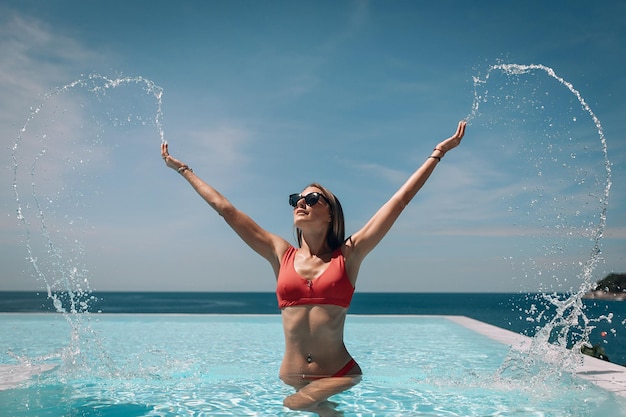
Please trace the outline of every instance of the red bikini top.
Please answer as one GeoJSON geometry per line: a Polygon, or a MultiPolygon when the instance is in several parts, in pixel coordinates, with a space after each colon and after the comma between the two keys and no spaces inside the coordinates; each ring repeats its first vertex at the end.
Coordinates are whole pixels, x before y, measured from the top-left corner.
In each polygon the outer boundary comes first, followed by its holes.
{"type": "Polygon", "coordinates": [[[305,279],[297,273],[294,267],[294,260],[297,249],[292,246],[284,254],[279,271],[276,291],[279,308],[284,308],[289,306],[319,304],[336,305],[347,308],[350,304],[355,289],[349,279],[345,267],[345,261],[340,247],[332,253],[330,263],[325,271],[318,277],[312,280],[305,279]]]}

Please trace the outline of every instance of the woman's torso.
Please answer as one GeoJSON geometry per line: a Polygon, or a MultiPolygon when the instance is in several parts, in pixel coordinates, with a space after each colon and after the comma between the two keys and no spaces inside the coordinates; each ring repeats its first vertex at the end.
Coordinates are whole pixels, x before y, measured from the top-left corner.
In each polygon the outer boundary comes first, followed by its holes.
{"type": "Polygon", "coordinates": [[[285,352],[280,371],[281,376],[285,375],[308,376],[332,376],[348,362],[351,358],[343,342],[343,332],[347,309],[342,307],[329,305],[288,306],[281,311],[285,340],[285,352]]]}
{"type": "MultiPolygon", "coordinates": [[[[277,297],[281,308],[285,340],[285,353],[280,371],[281,377],[295,376],[299,378],[306,376],[332,376],[352,359],[343,342],[344,327],[347,311],[354,289],[348,278],[341,249],[334,251],[328,260],[309,280],[297,272],[305,269],[305,265],[297,265],[296,260],[297,249],[291,247],[283,256],[277,283],[277,297]]],[[[361,374],[357,364],[355,371],[361,374]]]]}

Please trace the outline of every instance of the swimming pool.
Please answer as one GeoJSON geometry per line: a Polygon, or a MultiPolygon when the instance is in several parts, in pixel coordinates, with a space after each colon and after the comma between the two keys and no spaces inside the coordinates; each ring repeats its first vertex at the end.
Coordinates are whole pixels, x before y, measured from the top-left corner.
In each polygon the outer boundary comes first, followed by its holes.
{"type": "MultiPolygon", "coordinates": [[[[277,377],[283,349],[282,327],[279,315],[120,315],[0,314],[0,347],[4,391],[0,391],[0,416],[295,416],[312,414],[290,411],[282,406],[282,399],[293,391],[277,377]]],[[[346,344],[363,369],[365,377],[359,385],[335,397],[337,415],[356,416],[625,416],[626,400],[587,381],[535,361],[536,369],[530,374],[525,370],[503,365],[512,361],[509,347],[444,316],[349,316],[346,327],[346,344]]]]}

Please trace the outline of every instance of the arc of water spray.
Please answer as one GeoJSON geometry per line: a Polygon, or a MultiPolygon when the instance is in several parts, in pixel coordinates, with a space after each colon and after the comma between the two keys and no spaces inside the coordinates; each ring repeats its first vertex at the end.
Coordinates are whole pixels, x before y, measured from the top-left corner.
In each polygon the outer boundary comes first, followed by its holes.
{"type": "MultiPolygon", "coordinates": [[[[34,270],[37,277],[43,281],[46,286],[48,297],[52,300],[57,311],[65,312],[60,301],[54,294],[48,278],[39,266],[31,244],[30,224],[24,213],[24,209],[22,205],[18,183],[18,174],[19,164],[17,156],[24,136],[32,122],[45,106],[50,98],[66,93],[76,88],[84,88],[97,96],[105,94],[109,90],[124,85],[133,84],[143,84],[145,92],[154,96],[157,104],[157,108],[154,121],[159,133],[161,142],[165,142],[162,120],[163,116],[162,109],[162,101],[163,89],[150,80],[140,76],[111,79],[98,74],[91,74],[44,95],[41,103],[36,107],[31,109],[30,113],[20,130],[13,144],[11,152],[13,175],[13,181],[12,186],[17,206],[16,212],[18,220],[25,229],[27,258],[34,270]]],[[[61,258],[60,252],[54,244],[46,225],[45,214],[38,197],[34,178],[37,164],[46,152],[45,147],[36,154],[30,168],[31,184],[31,196],[35,205],[36,215],[39,220],[41,230],[47,246],[53,257],[61,258]]],[[[88,306],[76,305],[76,299],[70,278],[65,277],[65,289],[69,296],[71,313],[88,312],[88,306]]]]}
{"type": "MultiPolygon", "coordinates": [[[[606,219],[611,183],[611,165],[608,157],[607,142],[600,121],[580,93],[572,84],[556,74],[552,68],[539,64],[524,65],[516,64],[498,64],[490,67],[483,79],[474,76],[474,99],[471,112],[467,119],[470,120],[478,115],[480,103],[486,100],[479,91],[479,87],[485,85],[493,71],[501,71],[508,75],[521,75],[534,71],[542,71],[568,89],[578,100],[583,110],[589,114],[596,128],[601,144],[606,174],[606,183],[603,194],[599,201],[601,206],[599,223],[593,232],[593,247],[589,257],[582,267],[582,274],[584,281],[578,291],[565,300],[560,300],[555,296],[544,295],[545,299],[556,307],[556,315],[544,326],[539,330],[533,340],[533,344],[542,345],[548,343],[552,331],[556,330],[558,334],[558,342],[562,347],[567,345],[567,336],[570,326],[575,325],[580,317],[584,321],[584,326],[582,338],[575,346],[583,343],[587,340],[592,329],[587,325],[592,321],[585,316],[582,296],[595,286],[591,281],[592,272],[600,259],[600,241],[603,235],[606,224],[606,219]]],[[[562,357],[563,362],[567,361],[567,356],[562,357]]],[[[505,364],[504,368],[509,365],[505,364]]]]}

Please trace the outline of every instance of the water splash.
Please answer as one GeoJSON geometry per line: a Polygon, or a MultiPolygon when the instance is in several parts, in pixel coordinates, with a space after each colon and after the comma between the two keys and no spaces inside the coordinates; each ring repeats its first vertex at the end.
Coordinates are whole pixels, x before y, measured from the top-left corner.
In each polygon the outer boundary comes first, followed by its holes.
{"type": "MultiPolygon", "coordinates": [[[[91,74],[46,94],[39,105],[32,108],[13,144],[11,152],[13,176],[12,186],[16,203],[16,217],[24,232],[26,258],[35,276],[44,286],[54,311],[61,313],[71,327],[70,345],[57,355],[66,364],[77,369],[86,366],[85,351],[99,346],[101,341],[91,327],[89,314],[96,299],[90,287],[90,272],[84,260],[85,252],[82,237],[90,230],[83,212],[87,193],[97,194],[97,181],[93,181],[93,165],[106,165],[105,148],[99,147],[104,142],[110,142],[107,129],[154,125],[160,140],[164,142],[162,102],[163,89],[144,77],[108,78],[98,74],[91,74]],[[137,105],[136,97],[144,95],[151,102],[149,116],[141,114],[144,104],[137,105]],[[102,110],[93,111],[92,106],[102,106],[102,110]],[[109,120],[96,120],[103,115],[109,120]],[[135,88],[140,88],[141,94],[136,93],[135,88]],[[124,98],[125,89],[130,96],[124,98]],[[117,97],[111,97],[114,89],[117,97]]],[[[106,353],[101,350],[100,359],[105,365],[108,361],[106,353]]],[[[20,362],[28,362],[29,358],[21,358],[20,362]]]]}
{"type": "Polygon", "coordinates": [[[514,116],[515,120],[489,119],[484,123],[494,126],[496,131],[506,125],[506,130],[515,131],[519,126],[531,126],[539,118],[545,118],[532,127],[531,140],[533,145],[521,146],[519,154],[525,156],[536,171],[527,170],[526,175],[535,177],[526,194],[530,200],[522,210],[510,208],[519,221],[520,216],[529,218],[526,227],[550,243],[543,245],[537,259],[531,258],[521,262],[527,278],[531,275],[546,279],[564,282],[573,270],[578,269],[579,285],[565,288],[565,293],[550,290],[551,283],[543,283],[543,292],[537,295],[537,302],[530,311],[525,311],[525,320],[538,323],[529,355],[513,354],[501,368],[501,375],[552,375],[564,369],[573,371],[582,362],[581,347],[587,343],[596,323],[603,320],[611,322],[611,315],[592,318],[588,317],[582,300],[585,294],[595,287],[594,270],[601,261],[601,240],[604,232],[611,184],[611,166],[608,156],[606,139],[600,121],[578,90],[549,67],[542,65],[497,64],[490,67],[483,77],[474,76],[474,100],[468,120],[482,118],[481,108],[488,104],[507,108],[514,116]],[[597,150],[579,146],[586,138],[576,137],[576,132],[581,129],[585,114],[592,121],[603,161],[604,174],[593,175],[587,163],[594,158],[597,150]],[[564,260],[549,264],[545,261],[556,256],[575,258],[567,250],[567,245],[575,245],[582,250],[586,245],[590,244],[588,255],[581,255],[566,266],[564,260]],[[564,87],[574,99],[583,113],[579,118],[575,106],[550,96],[558,96],[564,87]],[[558,187],[567,188],[573,198],[558,201],[550,191],[558,187]],[[573,182],[548,176],[560,166],[569,173],[573,182]],[[545,361],[559,366],[546,368],[536,364],[545,361]],[[492,77],[505,77],[502,83],[492,82],[492,77]],[[531,93],[517,94],[518,89],[528,88],[531,93]],[[548,75],[546,82],[538,77],[548,75]],[[564,126],[564,119],[573,127],[564,126]],[[555,82],[560,91],[554,90],[555,82]]]}

